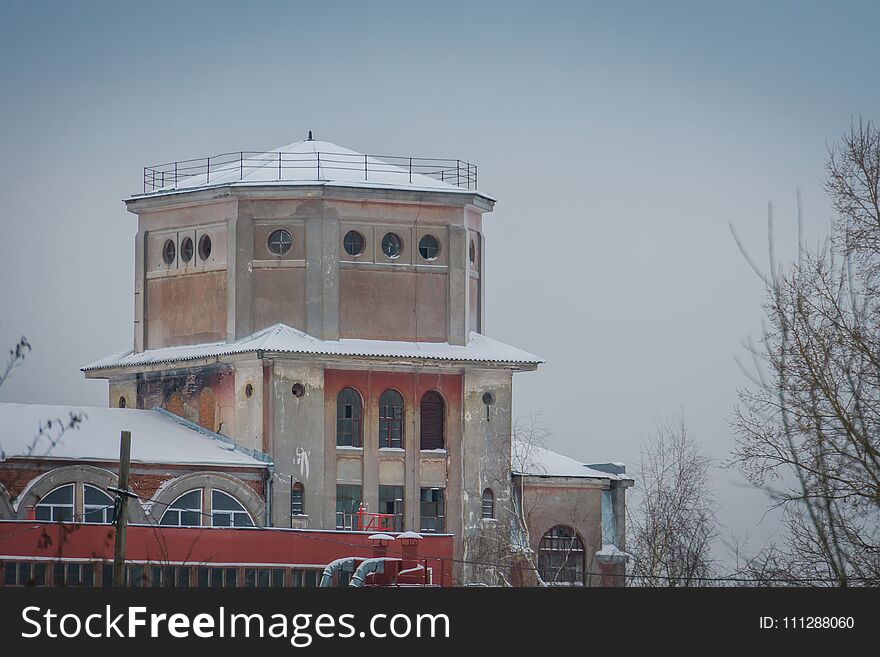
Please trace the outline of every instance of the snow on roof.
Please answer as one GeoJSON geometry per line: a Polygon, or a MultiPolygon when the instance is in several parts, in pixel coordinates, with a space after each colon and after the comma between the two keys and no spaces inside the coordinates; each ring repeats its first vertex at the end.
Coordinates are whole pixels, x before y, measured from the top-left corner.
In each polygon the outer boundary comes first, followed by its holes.
{"type": "MultiPolygon", "coordinates": [[[[137,195],[132,198],[222,186],[297,185],[334,185],[347,187],[401,189],[415,191],[435,191],[451,193],[477,194],[495,200],[473,189],[464,188],[420,173],[410,172],[409,167],[397,166],[374,156],[369,156],[330,142],[306,139],[269,151],[258,153],[234,153],[230,162],[223,162],[223,156],[217,156],[218,163],[212,166],[207,176],[202,172],[171,182],[152,191],[137,195]],[[283,169],[279,172],[279,154],[283,169]]],[[[406,158],[388,158],[396,161],[406,158]]]]}
{"type": "Polygon", "coordinates": [[[474,332],[470,333],[469,341],[465,346],[451,345],[447,342],[411,342],[357,339],[323,340],[283,324],[277,324],[233,342],[216,342],[203,344],[160,348],[140,352],[126,351],[106,357],[83,367],[83,371],[120,367],[149,365],[255,352],[290,353],[341,356],[386,357],[412,358],[426,360],[480,362],[539,365],[543,360],[532,354],[474,332]]]}
{"type": "Polygon", "coordinates": [[[583,463],[538,445],[530,444],[514,439],[513,444],[513,469],[515,474],[538,476],[569,477],[581,477],[613,480],[628,479],[627,475],[619,475],[594,469],[583,463]]]}
{"type": "Polygon", "coordinates": [[[237,450],[228,438],[200,428],[196,430],[187,421],[162,411],[112,408],[0,403],[0,446],[7,459],[16,457],[47,458],[51,459],[117,462],[119,454],[120,432],[126,430],[131,431],[131,462],[160,464],[204,465],[234,467],[266,467],[267,464],[237,450]],[[64,432],[59,441],[52,447],[50,437],[59,435],[54,429],[55,424],[68,422],[73,414],[84,417],[77,427],[64,432]],[[54,427],[35,443],[40,426],[46,426],[51,419],[54,427]]]}

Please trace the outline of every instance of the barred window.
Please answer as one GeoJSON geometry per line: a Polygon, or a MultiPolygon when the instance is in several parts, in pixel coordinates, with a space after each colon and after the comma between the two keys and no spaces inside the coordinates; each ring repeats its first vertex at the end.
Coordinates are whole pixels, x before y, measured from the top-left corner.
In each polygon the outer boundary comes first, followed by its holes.
{"type": "Polygon", "coordinates": [[[494,493],[491,488],[487,488],[483,491],[482,498],[482,517],[486,519],[490,519],[495,517],[495,502],[494,493]]]}
{"type": "Polygon", "coordinates": [[[585,584],[585,551],[584,544],[579,534],[571,527],[564,525],[557,525],[549,530],[542,538],[539,545],[538,562],[538,568],[540,576],[547,584],[558,585],[581,586],[585,584]]]}
{"type": "Polygon", "coordinates": [[[291,491],[291,515],[304,515],[304,484],[297,482],[293,484],[291,491]]]}

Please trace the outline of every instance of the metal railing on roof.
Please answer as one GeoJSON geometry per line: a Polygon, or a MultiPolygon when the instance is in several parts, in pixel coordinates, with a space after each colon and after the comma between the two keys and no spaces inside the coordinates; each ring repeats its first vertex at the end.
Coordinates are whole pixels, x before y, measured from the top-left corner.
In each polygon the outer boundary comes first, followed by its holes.
{"type": "Polygon", "coordinates": [[[182,183],[186,188],[244,181],[257,172],[254,182],[290,182],[340,180],[332,174],[340,171],[347,182],[360,181],[398,184],[418,182],[417,176],[425,176],[464,189],[477,189],[477,166],[467,161],[453,159],[366,155],[347,153],[311,151],[293,152],[271,151],[267,152],[241,151],[203,158],[191,159],[144,167],[144,193],[177,189],[182,183]]]}

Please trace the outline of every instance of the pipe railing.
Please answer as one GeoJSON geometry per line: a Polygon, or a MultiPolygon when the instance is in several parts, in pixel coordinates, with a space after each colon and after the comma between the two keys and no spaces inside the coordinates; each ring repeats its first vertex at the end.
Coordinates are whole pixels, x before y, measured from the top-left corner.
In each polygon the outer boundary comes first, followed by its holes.
{"type": "Polygon", "coordinates": [[[465,189],[477,189],[477,165],[463,160],[453,159],[366,155],[347,153],[313,151],[291,152],[274,151],[266,152],[240,151],[203,158],[184,160],[144,167],[144,194],[160,190],[173,190],[182,186],[188,188],[206,185],[244,181],[257,172],[254,182],[316,181],[335,180],[333,172],[344,172],[344,180],[389,183],[412,183],[421,175],[465,189]]]}

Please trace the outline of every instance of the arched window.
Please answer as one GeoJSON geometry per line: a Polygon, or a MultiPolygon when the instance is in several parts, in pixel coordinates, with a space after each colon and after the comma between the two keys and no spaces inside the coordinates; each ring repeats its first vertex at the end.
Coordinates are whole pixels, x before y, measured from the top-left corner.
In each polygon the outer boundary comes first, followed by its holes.
{"type": "Polygon", "coordinates": [[[495,501],[494,494],[491,488],[487,488],[483,491],[482,498],[482,517],[490,519],[495,517],[494,513],[495,501]]]}
{"type": "Polygon", "coordinates": [[[360,394],[354,388],[346,387],[337,394],[337,446],[362,447],[362,433],[361,429],[362,405],[360,394]]]}
{"type": "Polygon", "coordinates": [[[304,515],[304,485],[299,482],[293,484],[291,491],[291,515],[304,515]]]}
{"type": "Polygon", "coordinates": [[[573,528],[563,525],[557,525],[549,530],[542,538],[539,545],[539,555],[538,568],[540,576],[547,584],[556,585],[584,585],[585,563],[585,551],[584,544],[580,536],[573,528]]]}
{"type": "Polygon", "coordinates": [[[437,391],[427,391],[421,399],[420,412],[420,449],[424,450],[445,449],[445,444],[444,426],[445,422],[445,403],[442,396],[437,391]]]}
{"type": "Polygon", "coordinates": [[[104,524],[111,524],[115,521],[114,499],[102,490],[94,486],[88,484],[84,484],[84,513],[83,520],[85,523],[104,524]]]}
{"type": "Polygon", "coordinates": [[[212,526],[217,527],[253,527],[254,523],[250,515],[240,502],[230,495],[222,491],[216,489],[212,491],[212,526]]]}
{"type": "Polygon", "coordinates": [[[161,517],[159,525],[167,526],[200,526],[202,517],[202,489],[196,489],[183,494],[176,499],[165,511],[161,517]]]}
{"type": "Polygon", "coordinates": [[[59,522],[69,522],[73,520],[74,512],[74,484],[70,483],[59,487],[53,490],[43,497],[36,506],[35,511],[36,520],[41,520],[59,522]]]}
{"type": "Polygon", "coordinates": [[[403,448],[403,407],[404,403],[402,395],[394,389],[388,389],[381,394],[379,401],[379,448],[403,448]]]}

